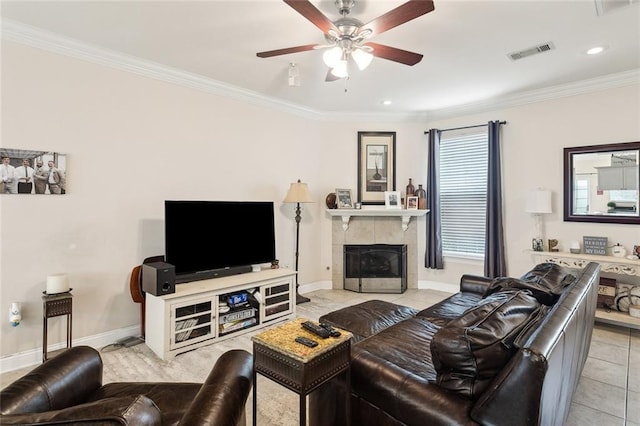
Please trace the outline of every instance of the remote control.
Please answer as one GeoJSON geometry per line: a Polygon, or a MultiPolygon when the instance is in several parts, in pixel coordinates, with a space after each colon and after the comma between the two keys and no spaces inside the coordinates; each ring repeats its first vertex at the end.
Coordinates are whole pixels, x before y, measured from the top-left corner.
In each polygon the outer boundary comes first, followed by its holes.
{"type": "Polygon", "coordinates": [[[326,329],[317,324],[314,323],[310,321],[306,321],[302,323],[302,327],[322,338],[326,338],[330,337],[331,333],[326,329]]]}
{"type": "Polygon", "coordinates": [[[331,337],[338,337],[342,334],[340,332],[328,324],[321,321],[320,326],[330,332],[331,337]]]}
{"type": "Polygon", "coordinates": [[[316,341],[309,339],[305,337],[300,336],[295,338],[295,341],[308,347],[312,348],[317,346],[318,344],[316,341]]]}

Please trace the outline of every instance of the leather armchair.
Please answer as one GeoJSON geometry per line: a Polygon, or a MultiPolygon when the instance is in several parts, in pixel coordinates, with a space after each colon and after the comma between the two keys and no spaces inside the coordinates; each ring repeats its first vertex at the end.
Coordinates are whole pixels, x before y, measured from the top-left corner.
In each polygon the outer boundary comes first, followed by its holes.
{"type": "Polygon", "coordinates": [[[102,385],[103,362],[96,349],[85,346],[77,346],[69,349],[36,368],[26,375],[9,385],[0,392],[0,424],[6,425],[27,424],[156,425],[208,425],[225,426],[246,425],[245,404],[252,385],[253,357],[246,350],[231,350],[223,354],[218,360],[204,383],[150,383],[121,382],[102,385]]]}

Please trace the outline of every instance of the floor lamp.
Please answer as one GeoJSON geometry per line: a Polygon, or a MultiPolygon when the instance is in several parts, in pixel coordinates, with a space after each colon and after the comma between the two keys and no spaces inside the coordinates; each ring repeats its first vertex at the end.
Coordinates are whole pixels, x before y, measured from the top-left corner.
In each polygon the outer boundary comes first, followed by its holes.
{"type": "MultiPolygon", "coordinates": [[[[301,210],[300,203],[309,203],[313,202],[308,190],[306,183],[302,183],[298,178],[297,182],[291,183],[289,190],[284,200],[285,203],[296,203],[296,214],[295,218],[296,224],[296,239],[295,262],[295,271],[298,272],[299,246],[299,230],[301,218],[301,210]]],[[[308,302],[311,300],[299,294],[298,274],[296,274],[295,282],[296,284],[296,300],[297,304],[308,302]]]]}

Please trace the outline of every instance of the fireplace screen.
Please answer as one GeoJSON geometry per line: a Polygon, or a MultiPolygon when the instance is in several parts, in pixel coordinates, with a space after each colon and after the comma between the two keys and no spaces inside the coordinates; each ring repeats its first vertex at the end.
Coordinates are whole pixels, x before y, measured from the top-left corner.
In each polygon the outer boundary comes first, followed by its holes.
{"type": "Polygon", "coordinates": [[[344,289],[354,291],[366,293],[403,293],[407,286],[407,270],[406,259],[407,245],[402,245],[375,244],[373,245],[344,245],[344,289]]]}

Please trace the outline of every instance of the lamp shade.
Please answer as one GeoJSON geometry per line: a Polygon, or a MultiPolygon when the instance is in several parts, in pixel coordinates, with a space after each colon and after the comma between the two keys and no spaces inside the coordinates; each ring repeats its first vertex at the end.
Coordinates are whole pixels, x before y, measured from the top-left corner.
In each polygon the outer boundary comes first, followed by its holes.
{"type": "Polygon", "coordinates": [[[359,70],[363,70],[367,68],[373,59],[373,55],[370,53],[359,48],[354,50],[351,54],[352,57],[358,66],[359,70]]]}
{"type": "Polygon", "coordinates": [[[46,294],[54,294],[67,292],[71,289],[69,287],[67,275],[62,273],[60,274],[54,274],[47,276],[46,283],[46,294]]]}
{"type": "Polygon", "coordinates": [[[332,68],[331,73],[336,77],[340,78],[344,78],[349,76],[348,71],[348,65],[346,60],[342,60],[337,62],[335,66],[332,68]]]}
{"type": "Polygon", "coordinates": [[[290,184],[289,190],[283,202],[288,203],[310,203],[314,201],[311,197],[306,183],[302,183],[299,179],[298,181],[290,184]]]}
{"type": "Polygon", "coordinates": [[[334,68],[342,58],[343,51],[339,46],[335,46],[330,49],[325,51],[323,55],[323,60],[326,65],[330,68],[334,68]]]}
{"type": "Polygon", "coordinates": [[[531,213],[537,214],[541,214],[552,213],[551,191],[547,190],[539,189],[530,191],[527,195],[526,206],[526,212],[531,213]]]}

